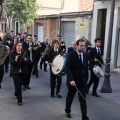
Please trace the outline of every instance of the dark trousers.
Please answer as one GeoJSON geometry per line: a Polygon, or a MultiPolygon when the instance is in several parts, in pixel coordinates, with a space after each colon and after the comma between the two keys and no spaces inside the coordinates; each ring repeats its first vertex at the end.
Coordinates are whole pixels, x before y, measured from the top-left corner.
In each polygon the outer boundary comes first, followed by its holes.
{"type": "Polygon", "coordinates": [[[3,80],[4,70],[4,66],[2,65],[0,65],[0,84],[1,84],[3,80]]]}
{"type": "Polygon", "coordinates": [[[28,70],[28,74],[26,74],[24,85],[27,86],[25,85],[29,86],[30,82],[31,74],[33,67],[33,62],[28,62],[30,63],[27,63],[28,70]]]}
{"type": "Polygon", "coordinates": [[[9,57],[8,55],[4,63],[6,73],[8,71],[9,61],[9,57]]]}
{"type": "Polygon", "coordinates": [[[93,70],[91,70],[91,74],[89,83],[88,84],[88,90],[93,83],[93,89],[92,94],[97,94],[97,92],[96,92],[99,82],[99,78],[94,74],[93,70]]]}
{"type": "Polygon", "coordinates": [[[54,95],[55,87],[56,87],[56,94],[57,93],[61,92],[60,91],[60,87],[61,87],[62,80],[61,76],[54,75],[50,70],[50,83],[51,91],[51,95],[54,95]],[[57,82],[57,86],[56,86],[56,82],[57,82]]]}
{"type": "Polygon", "coordinates": [[[33,60],[33,72],[34,74],[38,74],[38,70],[37,65],[39,61],[40,57],[41,56],[35,56],[35,58],[33,60]]]}
{"type": "Polygon", "coordinates": [[[15,88],[15,93],[17,96],[18,102],[22,102],[22,84],[23,82],[21,81],[24,81],[24,75],[20,73],[18,74],[14,74],[16,75],[12,74],[12,76],[15,88]]]}
{"type": "MultiPolygon", "coordinates": [[[[68,92],[66,100],[66,107],[65,111],[68,113],[72,112],[71,111],[71,106],[75,95],[77,90],[76,89],[76,88],[69,85],[68,86],[68,92]]],[[[82,98],[80,94],[78,92],[78,97],[80,104],[81,111],[82,115],[82,120],[89,120],[89,118],[87,116],[87,106],[86,101],[82,98]]],[[[77,86],[81,93],[84,97],[85,99],[86,97],[86,87],[82,86],[81,87],[77,86]]]]}
{"type": "Polygon", "coordinates": [[[47,64],[45,63],[47,60],[47,56],[44,57],[46,58],[41,59],[40,66],[41,70],[42,68],[43,63],[44,65],[44,70],[47,70],[47,64]]]}

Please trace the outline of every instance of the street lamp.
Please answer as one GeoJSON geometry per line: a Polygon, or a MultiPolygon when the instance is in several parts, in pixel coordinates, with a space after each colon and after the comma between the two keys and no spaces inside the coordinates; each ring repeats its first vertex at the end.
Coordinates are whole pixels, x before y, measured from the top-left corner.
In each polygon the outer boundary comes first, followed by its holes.
{"type": "MultiPolygon", "coordinates": [[[[111,59],[111,51],[112,39],[113,27],[114,13],[115,4],[115,0],[111,0],[111,10],[110,17],[109,32],[108,37],[107,52],[106,59],[106,63],[110,63],[111,59]]],[[[105,68],[104,82],[102,86],[101,91],[103,93],[111,93],[112,91],[112,89],[110,83],[110,75],[111,77],[110,70],[110,64],[108,64],[105,68]]]]}

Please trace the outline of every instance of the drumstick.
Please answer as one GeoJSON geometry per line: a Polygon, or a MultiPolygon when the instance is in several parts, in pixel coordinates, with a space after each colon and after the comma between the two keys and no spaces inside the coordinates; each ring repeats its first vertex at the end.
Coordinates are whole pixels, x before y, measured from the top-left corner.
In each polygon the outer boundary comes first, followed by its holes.
{"type": "Polygon", "coordinates": [[[84,100],[86,101],[86,100],[78,88],[75,86],[75,87],[80,95],[81,95],[84,100]]]}
{"type": "MultiPolygon", "coordinates": [[[[98,60],[97,62],[99,62],[102,66],[106,66],[107,65],[111,63],[103,64],[98,60]]],[[[98,58],[93,57],[96,59],[98,58]]]]}

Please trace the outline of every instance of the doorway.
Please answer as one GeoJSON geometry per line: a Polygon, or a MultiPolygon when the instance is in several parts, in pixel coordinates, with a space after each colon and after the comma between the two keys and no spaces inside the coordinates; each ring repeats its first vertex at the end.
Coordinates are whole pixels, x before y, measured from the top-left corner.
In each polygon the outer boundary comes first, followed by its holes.
{"type": "Polygon", "coordinates": [[[101,38],[102,42],[102,48],[104,52],[104,46],[105,36],[106,22],[107,9],[100,9],[98,10],[97,23],[97,27],[96,38],[101,38]]]}
{"type": "Polygon", "coordinates": [[[43,42],[44,34],[44,28],[43,24],[39,23],[38,26],[38,40],[41,42],[43,42]]]}

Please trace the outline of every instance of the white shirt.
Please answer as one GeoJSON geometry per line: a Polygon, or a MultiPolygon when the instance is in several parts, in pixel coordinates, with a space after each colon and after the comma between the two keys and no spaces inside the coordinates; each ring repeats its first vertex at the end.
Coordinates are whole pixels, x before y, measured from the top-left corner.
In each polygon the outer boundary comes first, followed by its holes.
{"type": "Polygon", "coordinates": [[[96,47],[97,51],[98,54],[99,51],[99,49],[101,54],[101,50],[100,47],[98,47],[100,48],[96,47]]]}
{"type": "Polygon", "coordinates": [[[83,52],[78,52],[77,50],[78,55],[79,57],[81,53],[82,64],[83,62],[83,52]]]}

